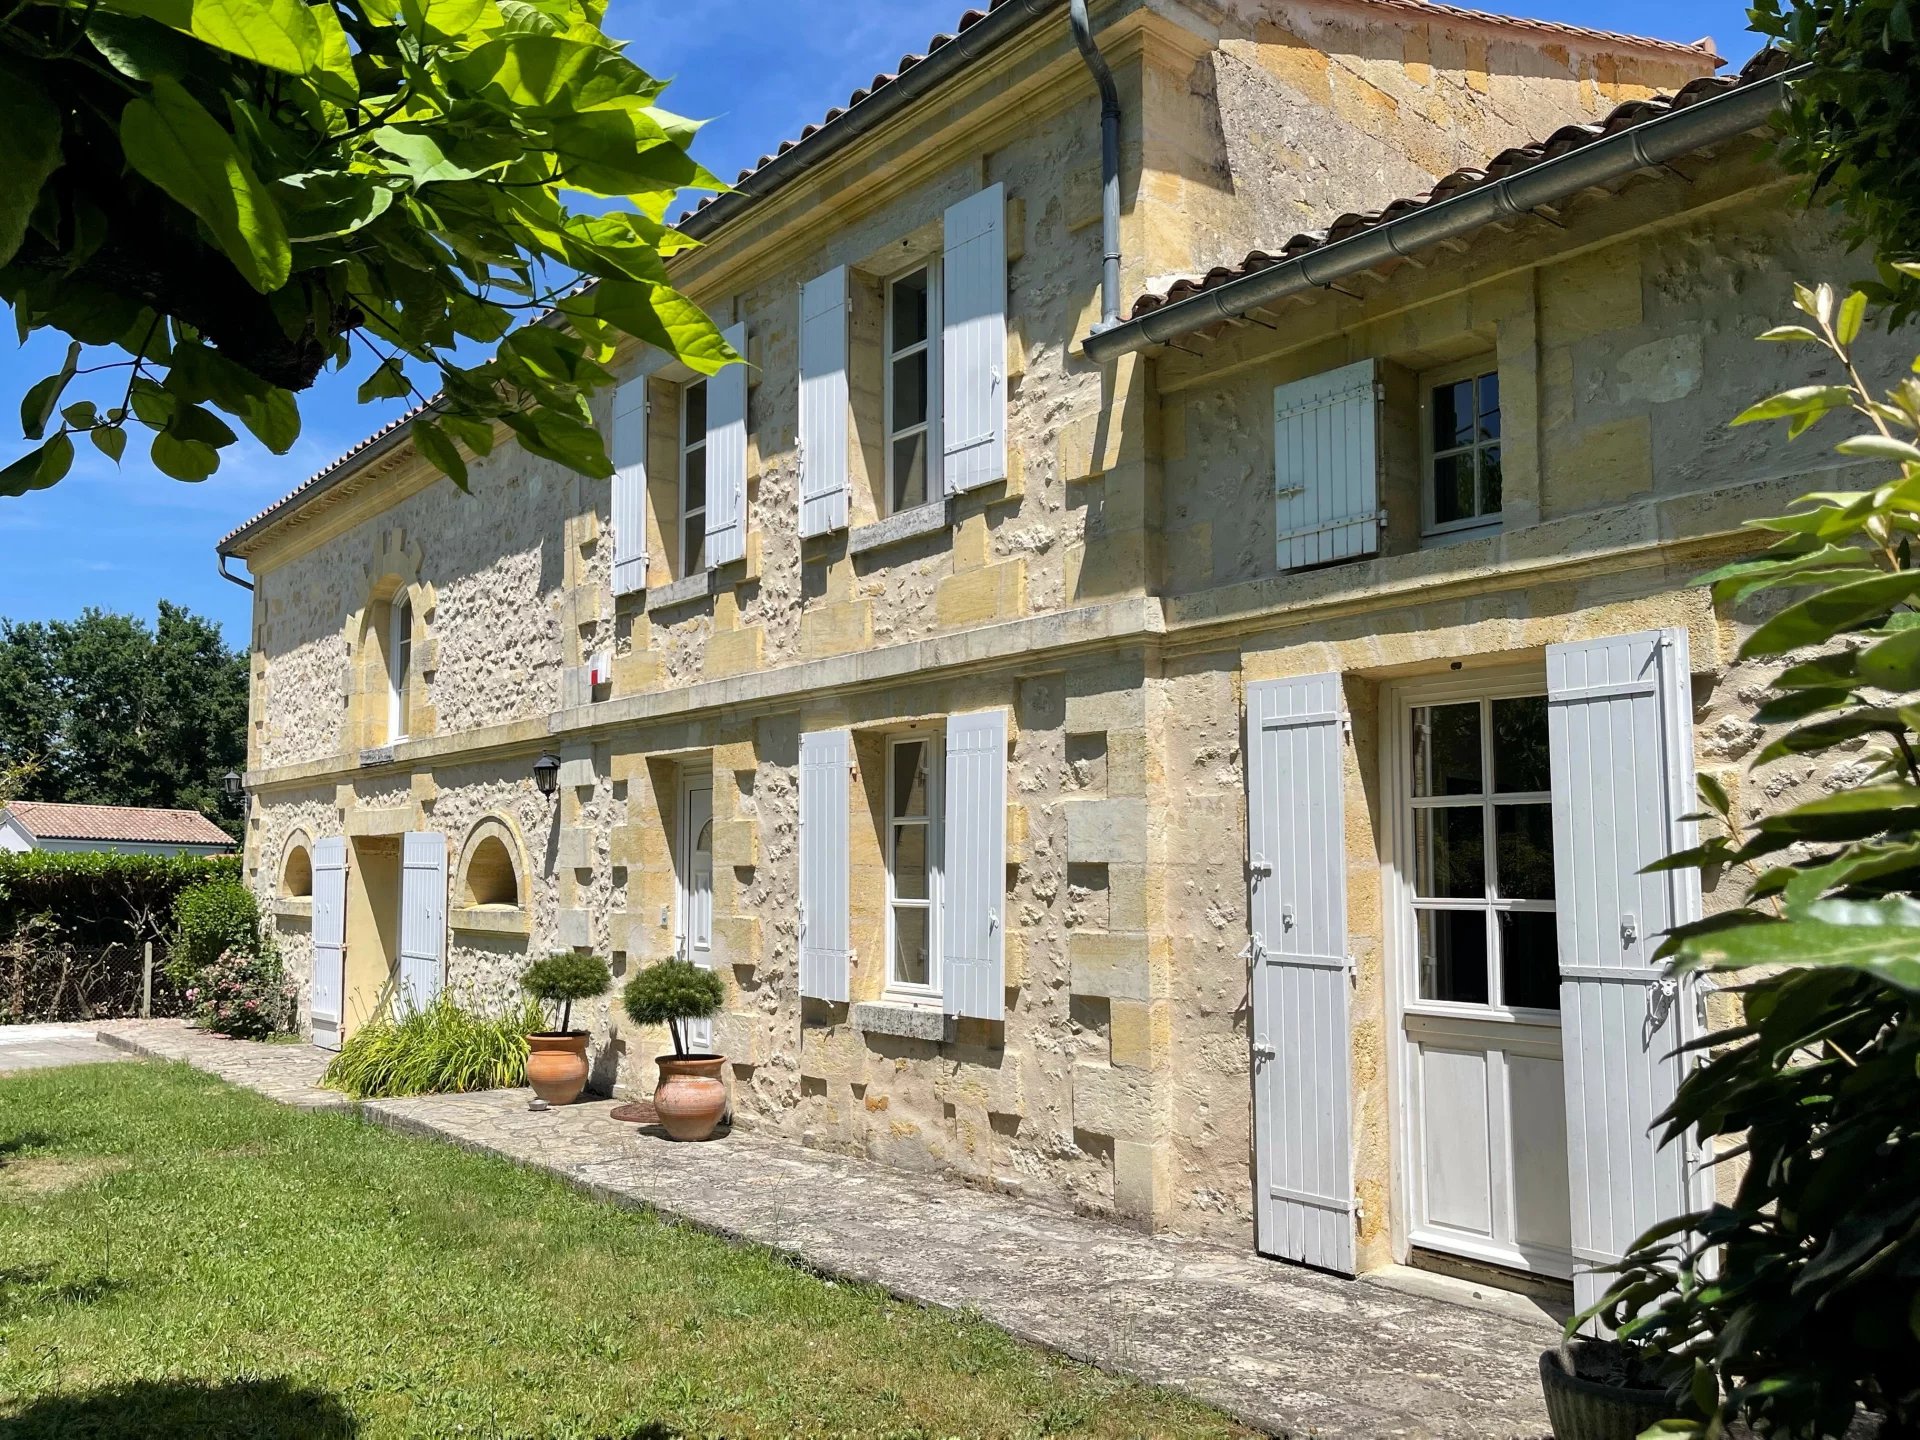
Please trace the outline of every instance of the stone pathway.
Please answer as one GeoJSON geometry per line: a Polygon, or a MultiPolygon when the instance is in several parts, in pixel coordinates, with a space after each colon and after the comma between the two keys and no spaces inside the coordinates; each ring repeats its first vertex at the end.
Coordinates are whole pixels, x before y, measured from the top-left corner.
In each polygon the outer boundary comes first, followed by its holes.
{"type": "MultiPolygon", "coordinates": [[[[1110,1370],[1183,1390],[1273,1434],[1366,1437],[1542,1437],[1548,1432],[1537,1376],[1537,1354],[1555,1338],[1546,1327],[1378,1285],[1349,1281],[1269,1261],[1212,1243],[1141,1232],[739,1131],[716,1143],[683,1146],[607,1117],[613,1101],[590,1101],[546,1113],[528,1112],[525,1090],[372,1102],[357,1107],[366,1119],[547,1170],[599,1199],[645,1207],[726,1237],[769,1246],[816,1272],[872,1283],[914,1302],[969,1310],[1018,1337],[1110,1370]]],[[[313,1088],[327,1057],[308,1046],[234,1043],[164,1021],[123,1021],[101,1026],[101,1039],[133,1053],[182,1061],[291,1105],[348,1109],[341,1097],[313,1088]]]]}
{"type": "Polygon", "coordinates": [[[78,1064],[124,1060],[124,1052],[102,1043],[94,1025],[46,1024],[0,1025],[0,1074],[78,1064]]]}

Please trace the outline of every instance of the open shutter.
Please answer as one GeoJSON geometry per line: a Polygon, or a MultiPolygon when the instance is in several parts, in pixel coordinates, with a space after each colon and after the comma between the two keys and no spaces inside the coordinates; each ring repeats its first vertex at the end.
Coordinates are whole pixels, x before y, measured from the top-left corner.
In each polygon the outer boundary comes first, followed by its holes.
{"type": "Polygon", "coordinates": [[[1685,631],[1671,629],[1548,647],[1548,678],[1557,919],[1569,1152],[1576,1309],[1595,1302],[1611,1278],[1586,1268],[1613,1265],[1646,1229],[1689,1208],[1699,1199],[1697,1169],[1689,1142],[1662,1147],[1650,1127],[1672,1099],[1685,1063],[1672,1052],[1694,1033],[1693,1001],[1653,958],[1665,931],[1700,915],[1698,871],[1643,874],[1644,866],[1694,842],[1689,821],[1694,786],[1688,645],[1685,631]]]}
{"type": "Polygon", "coordinates": [[[1274,393],[1275,439],[1275,507],[1278,568],[1282,571],[1376,553],[1379,547],[1378,448],[1379,403],[1373,362],[1368,360],[1277,387],[1274,393]]]}
{"type": "Polygon", "coordinates": [[[1339,675],[1326,674],[1250,684],[1247,688],[1248,843],[1251,898],[1257,1243],[1259,1251],[1351,1275],[1356,1267],[1350,1121],[1351,1047],[1349,1012],[1352,962],[1347,952],[1342,693],[1339,675]]]}
{"type": "Polygon", "coordinates": [[[946,489],[949,494],[979,488],[1007,476],[1006,316],[1007,274],[1004,185],[995,184],[950,207],[945,213],[943,272],[943,427],[946,489]]]}
{"type": "Polygon", "coordinates": [[[950,717],[946,739],[944,881],[941,938],[944,1009],[947,1014],[997,1020],[1004,1018],[1004,946],[1007,717],[1003,709],[950,717]]]}
{"type": "Polygon", "coordinates": [[[847,527],[849,486],[848,277],[846,266],[838,266],[806,284],[802,289],[800,352],[800,532],[803,537],[827,533],[847,527]]]}
{"type": "Polygon", "coordinates": [[[648,433],[647,378],[643,376],[620,385],[614,393],[610,458],[614,468],[612,484],[612,514],[614,552],[612,590],[616,596],[644,591],[648,558],[646,546],[646,453],[648,433]]]}
{"type": "MultiPolygon", "coordinates": [[[[747,416],[747,367],[744,362],[726,367],[708,379],[707,511],[706,556],[709,566],[724,565],[745,557],[747,470],[746,420],[747,416]]],[[[723,332],[723,337],[740,355],[746,355],[748,340],[746,325],[738,324],[723,332]]]]}
{"type": "Polygon", "coordinates": [[[395,1004],[400,1014],[431,1004],[442,990],[447,930],[447,848],[445,836],[436,832],[413,832],[402,836],[402,915],[399,978],[395,1004]]]}
{"type": "Polygon", "coordinates": [[[848,730],[804,733],[801,737],[799,827],[800,883],[800,991],[803,996],[838,1002],[850,999],[850,876],[849,789],[851,742],[848,730]]]}
{"type": "Polygon", "coordinates": [[[344,1010],[344,981],[347,854],[345,837],[334,836],[319,839],[312,845],[313,891],[311,928],[312,974],[310,1009],[313,1043],[321,1049],[337,1050],[341,1047],[344,1010]]]}

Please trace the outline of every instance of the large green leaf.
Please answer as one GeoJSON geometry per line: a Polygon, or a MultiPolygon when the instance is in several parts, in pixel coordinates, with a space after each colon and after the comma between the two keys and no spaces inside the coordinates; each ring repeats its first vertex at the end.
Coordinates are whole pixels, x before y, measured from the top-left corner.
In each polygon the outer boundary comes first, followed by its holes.
{"type": "Polygon", "coordinates": [[[657,94],[660,86],[624,56],[606,47],[550,35],[514,34],[491,40],[446,66],[451,76],[475,93],[489,93],[515,111],[533,117],[574,113],[604,106],[645,104],[657,94]]]}
{"type": "Polygon", "coordinates": [[[326,60],[319,26],[302,0],[100,0],[104,8],[157,21],[212,46],[265,67],[302,76],[326,60]]]}
{"type": "Polygon", "coordinates": [[[253,288],[264,293],[284,286],[290,273],[291,250],[280,212],[227,131],[176,81],[163,77],[154,82],[151,97],[130,101],[121,118],[120,137],[130,165],[205,223],[224,252],[253,288]]]}
{"type": "Polygon", "coordinates": [[[9,263],[20,248],[43,186],[62,162],[61,146],[62,124],[59,112],[44,89],[9,58],[0,62],[0,134],[5,134],[6,160],[0,167],[0,266],[9,263]]]}
{"type": "Polygon", "coordinates": [[[1824,590],[1790,606],[1756,629],[1741,648],[1740,659],[1782,654],[1801,647],[1822,644],[1881,615],[1920,594],[1920,571],[1901,571],[1824,590]]]}
{"type": "Polygon", "coordinates": [[[627,334],[676,355],[698,373],[711,375],[728,365],[742,361],[704,311],[668,286],[634,282],[604,281],[576,300],[561,303],[560,309],[571,312],[574,307],[613,326],[627,334]]]}
{"type": "Polygon", "coordinates": [[[485,169],[469,168],[450,159],[443,150],[437,137],[425,131],[389,125],[373,131],[369,138],[372,143],[399,161],[415,186],[436,182],[471,179],[485,173],[485,169]]]}
{"type": "Polygon", "coordinates": [[[1741,926],[1690,939],[1681,945],[1683,963],[1715,969],[1743,969],[1767,965],[1842,966],[1863,970],[1906,991],[1920,993],[1920,904],[1904,898],[1879,901],[1823,901],[1807,906],[1800,917],[1774,923],[1741,926]]]}
{"type": "Polygon", "coordinates": [[[1756,828],[1763,834],[1815,841],[1839,841],[1868,838],[1889,831],[1920,832],[1920,787],[1906,784],[1884,784],[1842,790],[1761,818],[1756,828]]]}

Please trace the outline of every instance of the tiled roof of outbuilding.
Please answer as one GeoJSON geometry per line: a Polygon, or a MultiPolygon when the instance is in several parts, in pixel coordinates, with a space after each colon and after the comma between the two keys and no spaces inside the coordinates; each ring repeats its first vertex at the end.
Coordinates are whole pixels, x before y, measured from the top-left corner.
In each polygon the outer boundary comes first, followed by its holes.
{"type": "Polygon", "coordinates": [[[0,814],[11,814],[34,838],[110,842],[234,846],[234,840],[200,812],[189,810],[23,801],[16,801],[0,809],[0,814]]]}
{"type": "MultiPolygon", "coordinates": [[[[1326,229],[1297,233],[1278,249],[1250,251],[1236,266],[1218,266],[1201,276],[1176,280],[1163,290],[1140,295],[1134,302],[1127,317],[1134,320],[1153,311],[1397,219],[1421,208],[1459,195],[1634,126],[1733,89],[1764,80],[1790,68],[1790,61],[1777,50],[1765,50],[1756,55],[1735,75],[1697,78],[1672,95],[1659,95],[1620,104],[1598,121],[1567,125],[1544,138],[1504,151],[1482,166],[1460,168],[1441,178],[1431,189],[1419,195],[1395,199],[1378,210],[1342,214],[1326,229]]],[[[1373,3],[1404,3],[1400,0],[1369,0],[1373,3]]]]}

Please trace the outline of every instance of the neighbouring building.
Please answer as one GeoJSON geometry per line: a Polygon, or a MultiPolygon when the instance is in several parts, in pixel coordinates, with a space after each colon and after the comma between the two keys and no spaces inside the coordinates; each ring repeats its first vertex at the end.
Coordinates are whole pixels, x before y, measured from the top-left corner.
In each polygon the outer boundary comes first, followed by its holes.
{"type": "MultiPolygon", "coordinates": [[[[1701,1182],[1644,1124],[1675,1080],[1668,1042],[1702,1022],[1649,962],[1661,930],[1713,896],[1638,869],[1683,834],[1696,764],[1730,779],[1755,736],[1741,720],[1734,630],[1689,579],[1746,544],[1739,523],[1808,487],[1820,452],[1723,422],[1805,360],[1750,341],[1843,256],[1823,218],[1795,206],[1759,135],[1782,94],[1776,65],[1719,78],[1707,50],[1401,0],[1238,0],[1192,8],[1117,0],[1092,7],[1121,110],[1119,290],[1143,298],[1103,325],[1100,102],[1057,2],[980,11],[693,211],[674,276],[752,361],[706,380],[635,352],[599,408],[618,474],[592,483],[503,443],[458,492],[389,426],[222,541],[255,580],[247,851],[320,1043],[335,1045],[389,993],[507,1003],[529,958],[559,947],[607,953],[619,979],[674,953],[717,969],[730,999],[703,1042],[726,1054],[740,1125],[1351,1273],[1409,1259],[1564,1282],[1701,1182]]],[[[627,1026],[614,996],[589,1007],[598,1084],[644,1094],[664,1037],[627,1026]]]]}
{"type": "Polygon", "coordinates": [[[84,851],[129,854],[206,856],[229,853],[237,848],[235,841],[204,815],[192,810],[25,801],[17,801],[0,808],[0,852],[55,851],[84,851]]]}

